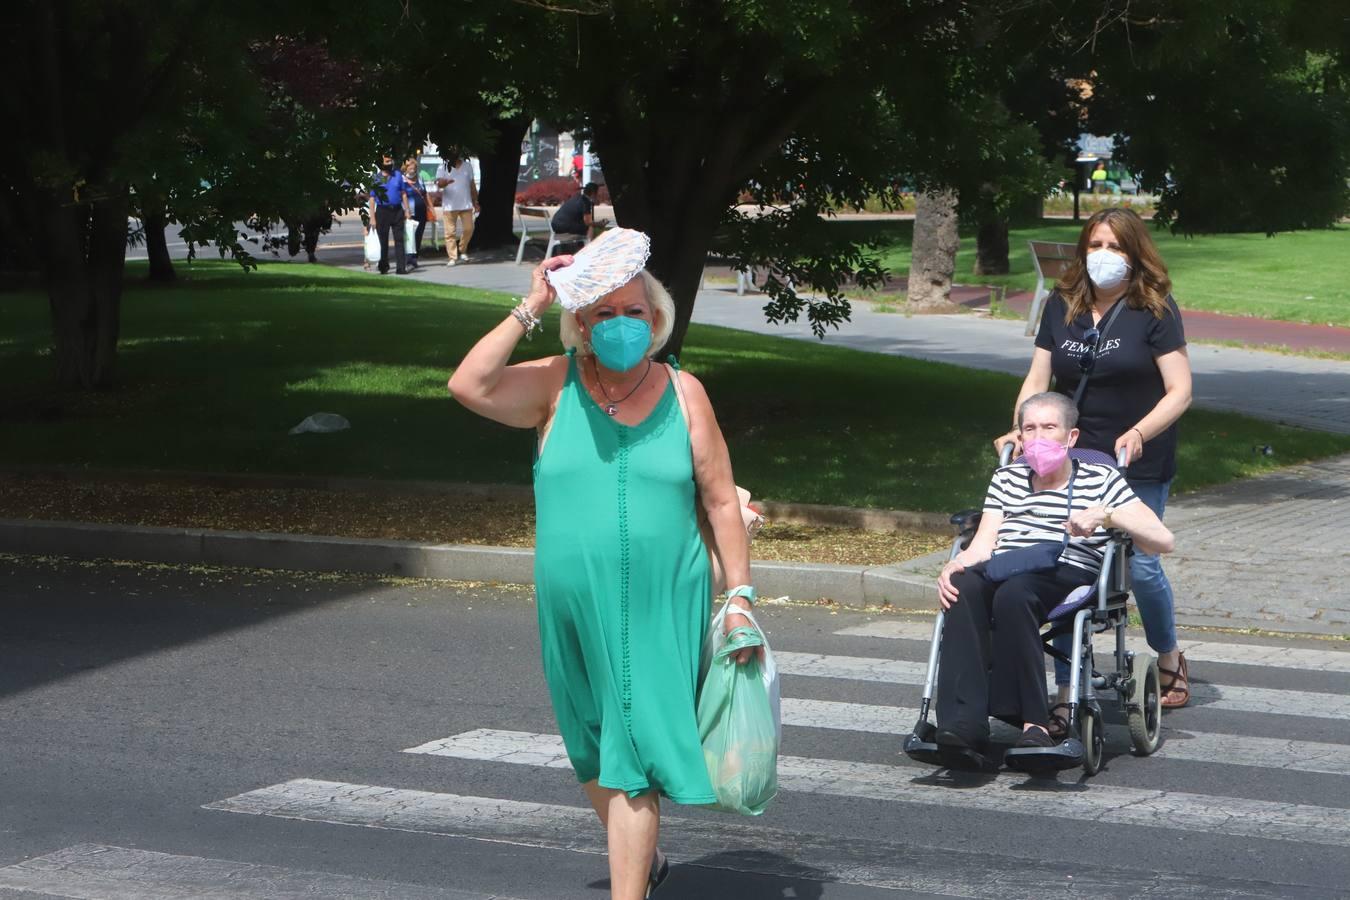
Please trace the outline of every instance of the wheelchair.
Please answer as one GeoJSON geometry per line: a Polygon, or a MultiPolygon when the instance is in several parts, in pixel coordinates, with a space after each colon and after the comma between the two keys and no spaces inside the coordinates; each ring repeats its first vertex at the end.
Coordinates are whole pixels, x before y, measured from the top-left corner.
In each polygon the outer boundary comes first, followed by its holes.
{"type": "MultiPolygon", "coordinates": [[[[1130,591],[1130,539],[1114,534],[1104,550],[1104,561],[1095,583],[1074,589],[1050,613],[1041,636],[1046,654],[1070,665],[1070,690],[1067,738],[1054,747],[1009,748],[1002,759],[1008,768],[1036,775],[1081,767],[1087,776],[1096,775],[1103,763],[1105,740],[1101,698],[1114,692],[1124,713],[1134,754],[1144,756],[1152,755],[1161,744],[1161,689],[1156,658],[1150,654],[1126,651],[1127,602],[1130,591]],[[1113,671],[1099,671],[1091,635],[1114,630],[1115,650],[1103,663],[1113,664],[1113,671]],[[1072,634],[1072,645],[1067,655],[1054,646],[1056,637],[1072,634]]],[[[936,725],[929,720],[939,666],[944,617],[940,609],[935,621],[918,721],[903,743],[903,752],[915,761],[951,768],[952,758],[935,743],[936,725]]],[[[958,531],[948,559],[967,547],[977,531],[982,511],[965,509],[949,519],[958,531]]],[[[1078,461],[1123,467],[1123,462],[1098,451],[1070,449],[1070,456],[1078,461]]],[[[1008,444],[1001,455],[1000,466],[1009,464],[1012,447],[1008,444]]],[[[986,760],[984,767],[990,771],[998,767],[986,760]]]]}

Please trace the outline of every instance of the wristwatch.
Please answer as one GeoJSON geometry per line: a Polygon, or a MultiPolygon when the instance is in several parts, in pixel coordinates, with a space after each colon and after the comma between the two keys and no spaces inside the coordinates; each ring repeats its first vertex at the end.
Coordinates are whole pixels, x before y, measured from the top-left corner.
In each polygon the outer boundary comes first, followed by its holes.
{"type": "Polygon", "coordinates": [[[1102,524],[1103,527],[1108,528],[1112,528],[1112,517],[1114,510],[1114,506],[1105,506],[1104,509],[1105,513],[1102,524]]]}

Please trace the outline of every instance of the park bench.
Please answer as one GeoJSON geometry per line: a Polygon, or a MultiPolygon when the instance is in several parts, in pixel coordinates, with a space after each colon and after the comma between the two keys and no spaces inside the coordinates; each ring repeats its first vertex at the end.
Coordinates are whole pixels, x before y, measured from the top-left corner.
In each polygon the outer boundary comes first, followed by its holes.
{"type": "Polygon", "coordinates": [[[1038,327],[1044,305],[1050,291],[1047,281],[1052,285],[1062,275],[1074,258],[1076,250],[1076,244],[1035,241],[1029,243],[1037,278],[1034,294],[1029,309],[1025,335],[1034,335],[1038,327]]]}
{"type": "Polygon", "coordinates": [[[557,247],[563,242],[579,242],[584,244],[589,242],[589,236],[582,234],[561,234],[554,231],[552,221],[555,210],[543,207],[532,207],[516,205],[518,225],[521,235],[515,262],[520,265],[528,242],[535,242],[544,245],[544,259],[550,258],[557,247]],[[547,240],[541,235],[533,238],[529,233],[529,223],[533,221],[542,220],[549,230],[547,240]]]}

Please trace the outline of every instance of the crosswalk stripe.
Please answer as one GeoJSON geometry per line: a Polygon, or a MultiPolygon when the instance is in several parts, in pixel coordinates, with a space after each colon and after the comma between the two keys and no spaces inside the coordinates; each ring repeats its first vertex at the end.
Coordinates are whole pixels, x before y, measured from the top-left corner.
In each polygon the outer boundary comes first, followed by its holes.
{"type": "MultiPolygon", "coordinates": [[[[1350,652],[1344,651],[1286,647],[1264,644],[1246,644],[1193,640],[1178,640],[1178,646],[1186,655],[1189,661],[1292,669],[1336,673],[1350,673],[1350,652]]],[[[835,631],[836,635],[908,640],[931,641],[933,623],[897,620],[882,620],[835,631]]],[[[1142,637],[1128,637],[1126,643],[1129,650],[1136,652],[1152,652],[1142,637]]],[[[1114,636],[1103,634],[1096,637],[1097,650],[1114,649],[1114,636]]]]}
{"type": "Polygon", "coordinates": [[[274,900],[314,900],[321,897],[336,900],[495,900],[492,895],[296,870],[279,867],[86,843],[0,868],[0,889],[87,900],[144,900],[149,897],[191,897],[195,900],[241,900],[264,897],[274,900]]]}
{"type": "MultiPolygon", "coordinates": [[[[1217,733],[1192,732],[1164,727],[1164,745],[1152,756],[1162,758],[1350,776],[1350,745],[1263,738],[1217,733]]],[[[917,719],[917,710],[888,706],[793,698],[782,698],[782,718],[785,725],[897,735],[908,735],[917,719]]],[[[1113,752],[1128,752],[1130,745],[1128,729],[1118,725],[1107,725],[1107,747],[1113,752]]],[[[994,721],[994,740],[1011,743],[1017,736],[1017,730],[994,721]]]]}
{"type": "MultiPolygon", "coordinates": [[[[801,882],[832,882],[953,897],[1003,897],[1009,900],[1032,900],[1061,895],[1069,884],[1074,895],[1110,898],[1164,896],[1178,900],[1210,900],[1214,898],[1317,898],[1326,894],[1305,886],[1195,877],[1154,872],[1146,866],[1114,867],[1094,861],[1089,865],[1053,860],[1030,860],[967,850],[935,849],[865,838],[840,841],[836,836],[766,827],[761,820],[704,817],[696,819],[666,814],[661,819],[661,846],[674,863],[774,876],[796,886],[795,896],[815,896],[801,882]]],[[[442,835],[492,842],[601,855],[606,852],[604,833],[590,810],[576,807],[297,778],[207,805],[208,809],[297,820],[442,835]]],[[[514,742],[522,751],[530,752],[529,741],[514,742]]]]}
{"type": "MultiPolygon", "coordinates": [[[[1039,791],[1025,791],[1026,777],[1003,773],[983,784],[969,784],[955,790],[929,772],[912,778],[913,768],[852,761],[780,756],[778,769],[779,787],[790,791],[887,801],[1166,828],[1176,828],[1239,836],[1350,847],[1350,810],[1307,805],[1095,784],[1084,790],[1076,784],[1047,785],[1039,791]]],[[[480,728],[405,751],[460,758],[563,768],[568,766],[560,736],[480,728]]]]}
{"type": "MultiPolygon", "coordinates": [[[[1335,694],[1221,685],[1191,682],[1191,707],[1335,719],[1350,719],[1350,694],[1335,694]]],[[[824,655],[775,650],[774,657],[780,674],[837,679],[848,679],[908,685],[923,685],[926,673],[926,663],[886,659],[824,655]]]]}

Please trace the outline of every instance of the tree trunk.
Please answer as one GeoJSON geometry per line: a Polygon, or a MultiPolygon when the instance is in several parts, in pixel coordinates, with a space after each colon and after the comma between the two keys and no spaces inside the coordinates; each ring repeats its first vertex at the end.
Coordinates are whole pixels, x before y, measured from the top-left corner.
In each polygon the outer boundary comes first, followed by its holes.
{"type": "Polygon", "coordinates": [[[518,116],[499,120],[494,125],[495,140],[487,153],[479,156],[481,183],[479,190],[480,212],[470,245],[471,251],[511,244],[515,241],[514,205],[518,179],[521,141],[531,121],[530,116],[518,116]]]}
{"type": "Polygon", "coordinates": [[[604,121],[594,125],[616,218],[625,227],[643,231],[651,238],[651,252],[646,268],[665,285],[674,302],[676,314],[671,334],[658,356],[680,353],[688,330],[709,248],[724,211],[734,195],[737,177],[716,161],[709,164],[693,139],[682,143],[678,137],[652,140],[652,144],[663,148],[662,153],[652,153],[646,143],[629,143],[622,129],[604,121]]]}
{"type": "Polygon", "coordinates": [[[977,231],[976,259],[974,273],[978,275],[1003,275],[1009,273],[1009,222],[1003,218],[992,218],[981,223],[977,231]]]}
{"type": "Polygon", "coordinates": [[[156,210],[143,210],[142,220],[149,264],[148,280],[154,282],[174,282],[176,275],[168,250],[165,234],[167,222],[162,210],[156,210]]]}
{"type": "Polygon", "coordinates": [[[957,229],[957,197],[955,191],[946,190],[917,194],[911,265],[907,289],[907,302],[911,307],[938,310],[955,308],[950,299],[951,289],[959,240],[957,229]]]}
{"type": "Polygon", "coordinates": [[[91,202],[72,203],[59,197],[47,198],[33,209],[43,236],[42,245],[52,319],[57,383],[63,387],[90,389],[110,385],[115,369],[129,199],[126,184],[88,188],[88,195],[99,198],[91,202]]]}

